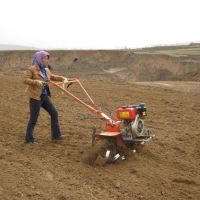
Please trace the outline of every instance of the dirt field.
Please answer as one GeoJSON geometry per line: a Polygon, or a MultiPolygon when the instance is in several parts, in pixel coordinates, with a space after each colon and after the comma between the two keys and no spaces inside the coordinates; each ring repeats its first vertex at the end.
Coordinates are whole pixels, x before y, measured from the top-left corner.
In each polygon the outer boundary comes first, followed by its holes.
{"type": "MultiPolygon", "coordinates": [[[[150,129],[155,138],[144,145],[135,145],[125,149],[117,147],[114,153],[120,154],[120,158],[112,162],[105,162],[104,158],[98,156],[102,154],[99,147],[110,145],[105,141],[99,141],[92,148],[92,133],[94,125],[99,133],[104,130],[106,124],[94,114],[81,104],[59,90],[55,86],[51,86],[52,100],[56,106],[59,113],[59,119],[62,132],[66,137],[63,141],[51,142],[50,116],[42,109],[34,133],[38,145],[24,144],[26,126],[29,119],[29,99],[23,94],[27,85],[22,84],[22,77],[33,57],[33,51],[0,51],[0,58],[0,200],[16,200],[20,199],[45,200],[69,200],[73,199],[94,200],[120,199],[129,200],[158,200],[162,199],[171,200],[181,200],[185,199],[200,200],[200,150],[199,146],[200,140],[200,67],[199,46],[195,47],[195,51],[188,47],[189,56],[185,55],[185,49],[164,49],[174,56],[155,54],[160,49],[144,49],[144,51],[152,51],[154,54],[138,54],[133,51],[52,51],[50,61],[53,73],[78,78],[95,103],[106,113],[116,115],[116,109],[124,105],[131,104],[146,103],[147,109],[147,117],[145,121],[145,129],[150,129]],[[74,57],[79,60],[74,62],[74,57]],[[120,159],[124,156],[124,160],[120,159]]],[[[77,85],[73,83],[68,90],[85,102],[90,103],[86,97],[77,85]]]]}
{"type": "MultiPolygon", "coordinates": [[[[99,79],[98,70],[94,79],[95,70],[92,70],[93,76],[92,80],[89,73],[86,78],[77,72],[77,76],[84,87],[96,104],[101,107],[104,112],[108,115],[107,107],[115,116],[117,107],[129,104],[146,103],[148,116],[145,121],[145,129],[150,129],[155,138],[144,145],[123,149],[117,148],[116,152],[125,157],[125,160],[119,159],[113,162],[108,162],[103,165],[95,161],[99,148],[107,145],[106,141],[99,141],[92,148],[92,130],[95,125],[98,132],[104,131],[105,123],[85,107],[67,95],[62,93],[55,86],[51,86],[52,99],[58,110],[61,129],[66,138],[62,141],[52,142],[50,130],[50,117],[42,109],[35,130],[35,137],[38,145],[24,144],[26,126],[29,118],[29,111],[28,98],[23,94],[26,86],[22,84],[22,73],[16,76],[10,76],[5,73],[0,73],[0,195],[0,199],[5,200],[30,199],[39,200],[66,200],[70,199],[95,200],[107,199],[130,200],[136,199],[145,200],[174,199],[178,200],[189,199],[200,200],[200,114],[200,82],[167,81],[163,82],[145,82],[125,83],[116,79],[107,81],[104,74],[99,79]]],[[[83,95],[79,87],[74,84],[68,88],[73,94],[81,98],[84,102],[89,103],[88,99],[83,95]]]]}

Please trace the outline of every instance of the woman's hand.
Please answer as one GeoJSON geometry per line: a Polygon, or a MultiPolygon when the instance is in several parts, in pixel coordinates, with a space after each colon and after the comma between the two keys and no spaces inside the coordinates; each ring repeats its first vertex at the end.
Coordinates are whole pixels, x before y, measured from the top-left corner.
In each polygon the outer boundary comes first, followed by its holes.
{"type": "Polygon", "coordinates": [[[42,81],[38,80],[37,82],[37,86],[40,87],[44,87],[46,85],[44,81],[42,81]]]}
{"type": "Polygon", "coordinates": [[[70,81],[70,79],[68,78],[64,78],[63,83],[66,83],[70,81]]]}

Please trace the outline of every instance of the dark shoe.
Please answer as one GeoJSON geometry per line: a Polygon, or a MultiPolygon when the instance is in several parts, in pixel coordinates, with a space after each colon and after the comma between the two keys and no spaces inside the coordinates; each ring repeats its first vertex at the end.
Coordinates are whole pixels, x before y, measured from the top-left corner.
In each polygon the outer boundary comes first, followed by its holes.
{"type": "Polygon", "coordinates": [[[52,138],[52,141],[61,140],[65,138],[65,135],[61,135],[57,138],[52,138]]]}
{"type": "Polygon", "coordinates": [[[34,144],[34,145],[38,144],[38,143],[34,141],[29,141],[31,142],[25,142],[29,144],[34,144]]]}

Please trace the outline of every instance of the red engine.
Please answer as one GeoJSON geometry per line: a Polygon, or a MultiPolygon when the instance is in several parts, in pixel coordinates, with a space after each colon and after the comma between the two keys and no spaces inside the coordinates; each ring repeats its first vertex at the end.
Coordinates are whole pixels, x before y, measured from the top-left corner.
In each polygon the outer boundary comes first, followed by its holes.
{"type": "Polygon", "coordinates": [[[133,104],[125,106],[123,106],[117,109],[116,113],[117,115],[117,117],[120,121],[120,132],[124,141],[129,141],[139,137],[143,136],[144,132],[144,123],[143,118],[144,120],[147,115],[145,102],[140,104],[133,104]]]}
{"type": "Polygon", "coordinates": [[[139,104],[132,104],[118,108],[116,111],[117,120],[114,124],[111,122],[107,122],[105,128],[106,132],[103,132],[98,135],[94,134],[96,133],[96,129],[94,130],[93,137],[93,142],[95,137],[97,137],[97,141],[106,137],[109,141],[110,137],[115,138],[118,146],[122,146],[127,143],[134,142],[138,142],[140,143],[145,142],[153,138],[150,134],[150,130],[144,130],[144,119],[145,119],[147,115],[146,109],[146,105],[145,103],[141,103],[139,104]]]}

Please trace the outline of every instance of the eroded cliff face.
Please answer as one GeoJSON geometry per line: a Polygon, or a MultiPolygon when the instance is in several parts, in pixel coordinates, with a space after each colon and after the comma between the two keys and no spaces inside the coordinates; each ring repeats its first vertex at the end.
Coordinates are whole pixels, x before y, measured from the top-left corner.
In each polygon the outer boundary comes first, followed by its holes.
{"type": "MultiPolygon", "coordinates": [[[[81,77],[93,79],[92,78],[103,80],[110,80],[119,79],[124,82],[131,83],[138,81],[162,81],[171,79],[175,77],[179,77],[184,76],[189,73],[191,73],[200,69],[200,62],[196,60],[191,59],[188,57],[174,57],[163,55],[143,55],[135,54],[133,50],[61,50],[55,51],[48,51],[50,54],[50,64],[53,70],[57,73],[62,73],[63,75],[77,77],[77,78],[81,77]]],[[[2,73],[22,73],[31,65],[32,61],[35,51],[0,51],[0,69],[2,73]]]]}

